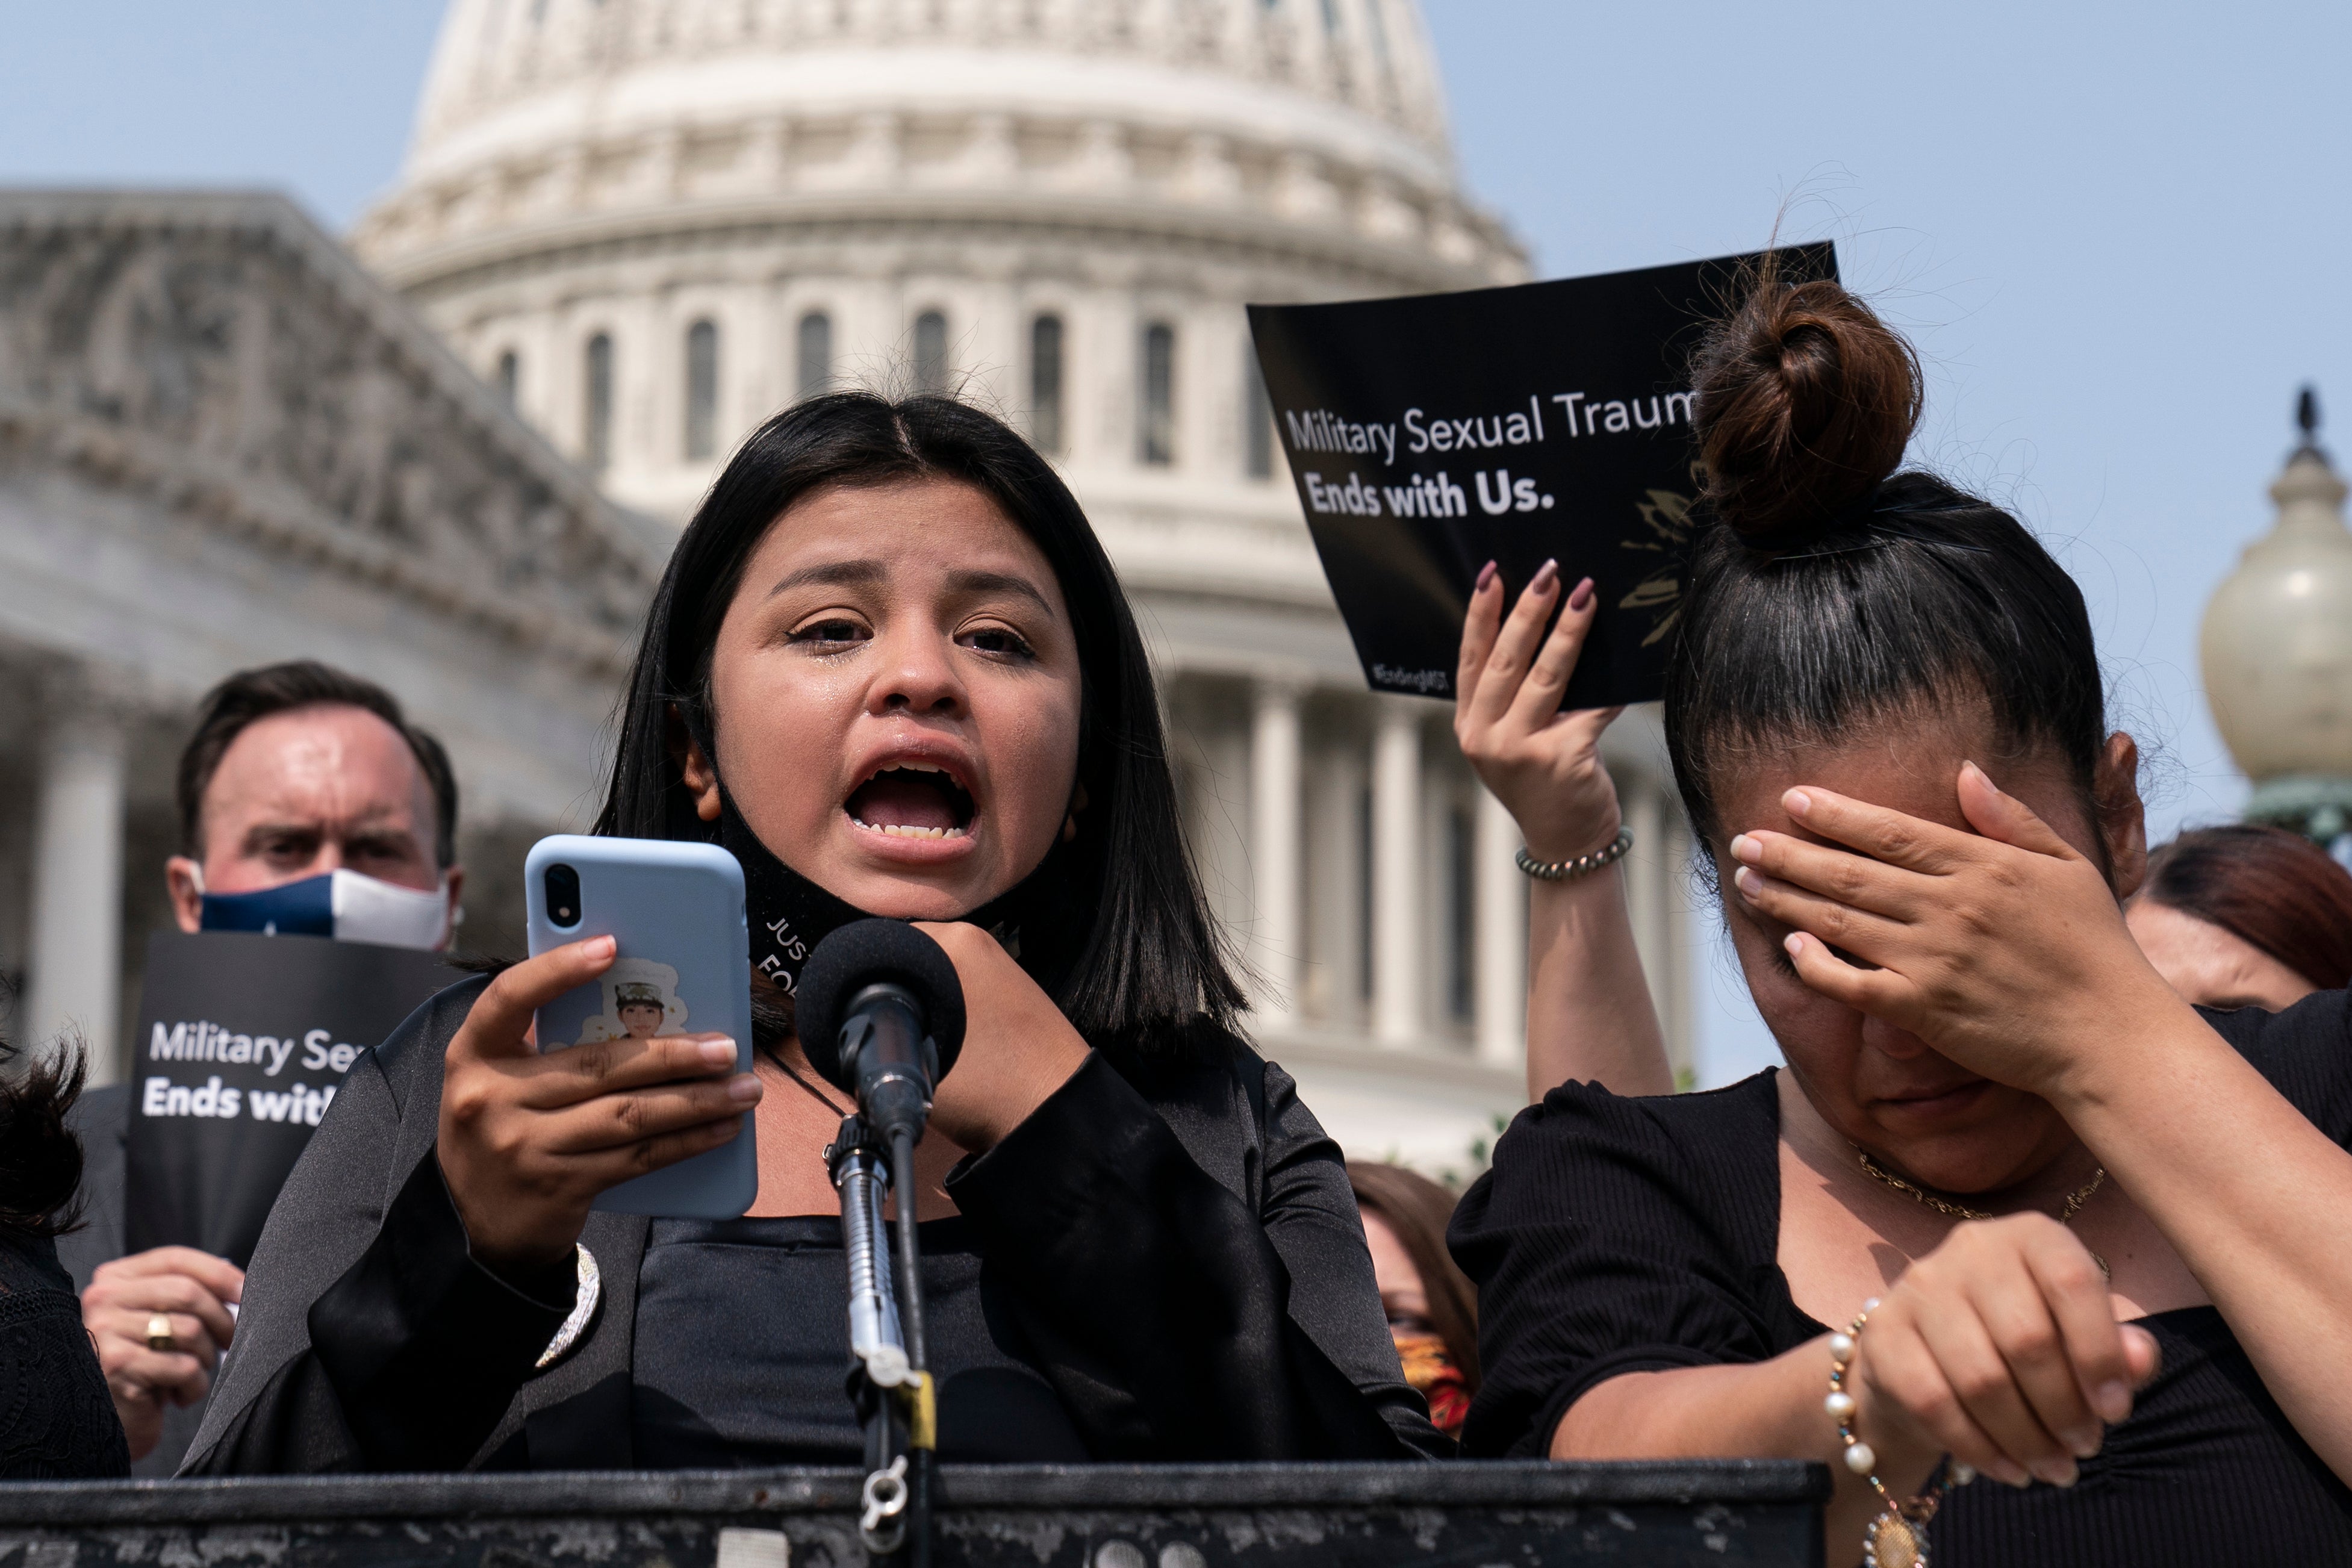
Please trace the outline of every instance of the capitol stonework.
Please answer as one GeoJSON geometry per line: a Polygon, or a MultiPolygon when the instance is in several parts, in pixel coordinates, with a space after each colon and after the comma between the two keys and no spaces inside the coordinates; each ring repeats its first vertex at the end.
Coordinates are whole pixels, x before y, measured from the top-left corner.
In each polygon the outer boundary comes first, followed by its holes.
{"type": "MultiPolygon", "coordinates": [[[[1435,60],[1412,0],[452,0],[399,184],[356,226],[351,247],[513,415],[592,479],[614,509],[601,534],[651,542],[683,521],[736,442],[801,395],[836,385],[953,389],[1004,414],[1052,455],[1088,510],[1133,597],[1164,683],[1192,840],[1213,897],[1258,978],[1254,1031],[1351,1153],[1461,1171],[1495,1117],[1521,1104],[1526,892],[1510,822],[1460,763],[1441,703],[1369,694],[1302,525],[1251,357],[1243,304],[1447,290],[1523,279],[1524,252],[1457,184],[1435,60]]],[[[1610,753],[1638,841],[1627,872],[1636,926],[1678,1064],[1690,1060],[1684,838],[1649,715],[1636,710],[1612,732],[1610,753]]],[[[562,826],[543,792],[499,809],[512,825],[562,826]]],[[[583,662],[563,712],[610,699],[583,662]]],[[[419,700],[427,722],[455,721],[449,695],[419,700]]]]}

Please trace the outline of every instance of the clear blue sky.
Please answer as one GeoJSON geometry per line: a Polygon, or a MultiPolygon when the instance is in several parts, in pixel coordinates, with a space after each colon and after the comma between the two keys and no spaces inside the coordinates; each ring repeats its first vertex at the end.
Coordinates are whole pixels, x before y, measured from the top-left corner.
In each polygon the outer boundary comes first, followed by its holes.
{"type": "MultiPolygon", "coordinates": [[[[1930,407],[1917,456],[2008,500],[2061,552],[2093,603],[2122,721],[2154,744],[2155,827],[2228,816],[2244,795],[2201,705],[2195,631],[2206,596],[2269,515],[2263,488],[2287,447],[2293,391],[2309,379],[2352,430],[2352,8],[2341,5],[2058,5],[1982,0],[1963,8],[1814,4],[1603,5],[1559,0],[1429,0],[1468,183],[1531,245],[1541,276],[1570,275],[1751,248],[1771,235],[1838,239],[1846,275],[1916,337],[1930,365],[1930,407]]],[[[0,3],[0,181],[278,185],[341,228],[394,175],[440,0],[0,3]]],[[[1774,1056],[1733,971],[1712,951],[1703,963],[1705,1079],[1724,1082],[1774,1056]]]]}

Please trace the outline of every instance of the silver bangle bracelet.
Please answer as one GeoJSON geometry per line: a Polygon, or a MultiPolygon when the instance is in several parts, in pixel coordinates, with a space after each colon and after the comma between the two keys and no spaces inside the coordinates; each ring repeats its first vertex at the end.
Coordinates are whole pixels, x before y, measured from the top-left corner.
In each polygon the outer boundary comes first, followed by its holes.
{"type": "Polygon", "coordinates": [[[1525,847],[1518,848],[1515,858],[1518,868],[1529,877],[1549,881],[1570,880],[1584,877],[1615,863],[1630,851],[1634,837],[1630,826],[1621,826],[1614,839],[1603,848],[1567,860],[1549,863],[1535,860],[1525,847]]]}

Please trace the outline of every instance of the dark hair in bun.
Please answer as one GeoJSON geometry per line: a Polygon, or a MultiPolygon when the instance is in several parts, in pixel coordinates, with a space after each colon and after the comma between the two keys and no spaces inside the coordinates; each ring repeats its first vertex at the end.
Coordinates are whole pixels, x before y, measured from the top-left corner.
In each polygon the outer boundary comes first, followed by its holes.
{"type": "Polygon", "coordinates": [[[1716,806],[1717,769],[1738,752],[1835,741],[1859,725],[1935,713],[1987,714],[1994,744],[2013,752],[2046,748],[2062,756],[2088,803],[2105,733],[2104,696],[2091,626],[2079,587],[2011,513],[1921,470],[1896,472],[1921,411],[1921,371],[1910,345],[1835,281],[1781,282],[1768,269],[1701,346],[1694,369],[1696,433],[1706,479],[1665,692],[1665,732],[1678,786],[1695,830],[1712,847],[1723,837],[1716,806]]]}
{"type": "Polygon", "coordinates": [[[1738,312],[1707,336],[1694,371],[1695,418],[1714,517],[1753,542],[1766,543],[1787,532],[1813,530],[1867,494],[1899,466],[1920,413],[1923,394],[1919,366],[1911,347],[1835,281],[1811,281],[1780,288],[1767,279],[1738,312]]]}

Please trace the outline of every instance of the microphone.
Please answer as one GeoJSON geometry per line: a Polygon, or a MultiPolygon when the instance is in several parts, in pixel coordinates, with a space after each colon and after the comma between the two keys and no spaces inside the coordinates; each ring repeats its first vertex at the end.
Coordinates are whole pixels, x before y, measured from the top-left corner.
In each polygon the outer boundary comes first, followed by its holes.
{"type": "Polygon", "coordinates": [[[796,1029],[804,1053],[820,1076],[856,1097],[860,1114],[889,1147],[903,1134],[910,1142],[920,1138],[936,1086],[953,1067],[966,1028],[963,995],[955,967],[937,942],[905,921],[868,918],[836,929],[814,946],[794,992],[796,1029]]]}

